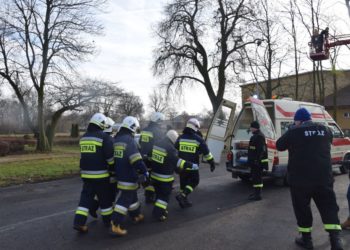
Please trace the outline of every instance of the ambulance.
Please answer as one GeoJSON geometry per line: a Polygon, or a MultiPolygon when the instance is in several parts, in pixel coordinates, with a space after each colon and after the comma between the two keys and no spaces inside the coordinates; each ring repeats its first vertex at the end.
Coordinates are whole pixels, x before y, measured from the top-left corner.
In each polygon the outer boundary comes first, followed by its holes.
{"type": "Polygon", "coordinates": [[[348,166],[350,162],[350,138],[345,136],[340,128],[323,106],[314,103],[295,101],[289,98],[260,100],[252,97],[245,102],[238,116],[234,114],[237,104],[227,100],[223,100],[211,123],[207,136],[206,141],[216,163],[220,163],[222,156],[222,152],[226,152],[226,169],[231,173],[233,178],[239,178],[245,181],[250,180],[250,169],[247,163],[248,146],[250,138],[253,135],[249,132],[250,124],[253,120],[257,120],[260,125],[260,129],[265,135],[267,144],[269,165],[268,170],[264,170],[264,175],[274,177],[278,183],[287,184],[286,173],[287,175],[288,151],[279,152],[276,148],[276,140],[283,135],[293,123],[294,114],[296,110],[302,107],[306,108],[312,115],[312,120],[328,126],[333,133],[333,142],[331,148],[331,155],[333,168],[337,168],[343,174],[348,172],[348,166]]]}

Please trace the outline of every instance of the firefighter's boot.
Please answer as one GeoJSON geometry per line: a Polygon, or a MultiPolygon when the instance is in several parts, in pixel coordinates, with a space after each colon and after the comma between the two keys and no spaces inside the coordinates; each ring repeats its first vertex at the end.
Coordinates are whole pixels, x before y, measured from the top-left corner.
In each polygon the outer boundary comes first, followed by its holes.
{"type": "Polygon", "coordinates": [[[81,233],[87,233],[88,231],[88,226],[86,225],[81,225],[75,224],[73,227],[74,229],[81,233]]]}
{"type": "Polygon", "coordinates": [[[349,229],[350,227],[350,218],[346,218],[348,219],[341,224],[342,229],[349,229]]]}
{"type": "Polygon", "coordinates": [[[145,193],[145,203],[148,204],[153,204],[156,200],[156,196],[154,191],[146,190],[145,193]]]}
{"type": "Polygon", "coordinates": [[[123,236],[127,235],[127,230],[120,228],[122,227],[118,224],[119,225],[115,225],[112,221],[111,223],[110,234],[114,236],[123,236]]]}
{"type": "Polygon", "coordinates": [[[163,214],[165,215],[162,215],[157,219],[161,222],[163,222],[167,220],[167,215],[163,214]]]}
{"type": "Polygon", "coordinates": [[[133,223],[136,224],[140,223],[140,222],[144,221],[144,215],[142,214],[140,214],[132,218],[133,223]]]}
{"type": "Polygon", "coordinates": [[[250,195],[249,195],[248,199],[254,201],[258,201],[262,199],[261,194],[261,188],[254,188],[254,193],[250,195]]]}
{"type": "Polygon", "coordinates": [[[305,249],[313,249],[313,244],[312,240],[311,233],[302,233],[301,237],[298,237],[295,239],[295,243],[299,246],[305,249]]]}
{"type": "Polygon", "coordinates": [[[330,231],[329,234],[331,246],[331,250],[344,250],[342,242],[340,236],[340,231],[336,230],[332,230],[334,231],[330,231]]]}
{"type": "Polygon", "coordinates": [[[181,193],[176,196],[176,200],[177,200],[181,208],[187,208],[192,206],[192,203],[188,201],[187,196],[185,194],[181,193]]]}

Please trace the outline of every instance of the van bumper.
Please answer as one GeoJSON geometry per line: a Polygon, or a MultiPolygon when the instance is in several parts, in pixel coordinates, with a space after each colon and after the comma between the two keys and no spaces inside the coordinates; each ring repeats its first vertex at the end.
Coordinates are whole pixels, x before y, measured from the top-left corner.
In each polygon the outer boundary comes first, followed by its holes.
{"type": "Polygon", "coordinates": [[[237,166],[233,166],[232,162],[226,162],[226,169],[227,171],[232,173],[232,177],[234,178],[238,178],[241,175],[250,175],[250,171],[251,172],[249,167],[237,166]]]}

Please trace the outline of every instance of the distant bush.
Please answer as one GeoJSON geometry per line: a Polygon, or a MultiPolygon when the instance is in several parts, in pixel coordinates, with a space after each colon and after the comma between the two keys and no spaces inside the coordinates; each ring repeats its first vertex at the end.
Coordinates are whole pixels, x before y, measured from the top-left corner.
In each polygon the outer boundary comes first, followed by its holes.
{"type": "Polygon", "coordinates": [[[69,145],[78,145],[79,143],[79,138],[56,138],[54,141],[54,145],[58,145],[62,146],[69,145]]]}
{"type": "Polygon", "coordinates": [[[27,134],[26,133],[23,137],[24,140],[28,140],[31,139],[31,136],[27,134]]]}
{"type": "Polygon", "coordinates": [[[0,156],[4,156],[8,155],[10,151],[10,147],[9,143],[4,141],[0,141],[0,156]]]}
{"type": "Polygon", "coordinates": [[[15,153],[24,152],[25,141],[23,140],[13,140],[9,142],[10,152],[11,153],[15,153]]]}

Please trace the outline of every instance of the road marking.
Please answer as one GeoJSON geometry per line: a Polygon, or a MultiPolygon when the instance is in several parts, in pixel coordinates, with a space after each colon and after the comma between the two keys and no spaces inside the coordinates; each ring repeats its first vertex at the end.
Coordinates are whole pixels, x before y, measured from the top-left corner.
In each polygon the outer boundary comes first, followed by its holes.
{"type": "Polygon", "coordinates": [[[42,220],[53,217],[65,214],[72,213],[76,210],[68,210],[66,211],[60,212],[44,216],[38,217],[28,220],[17,223],[12,224],[1,227],[0,228],[0,233],[1,233],[15,229],[18,226],[22,226],[25,224],[26,224],[42,220]]]}

